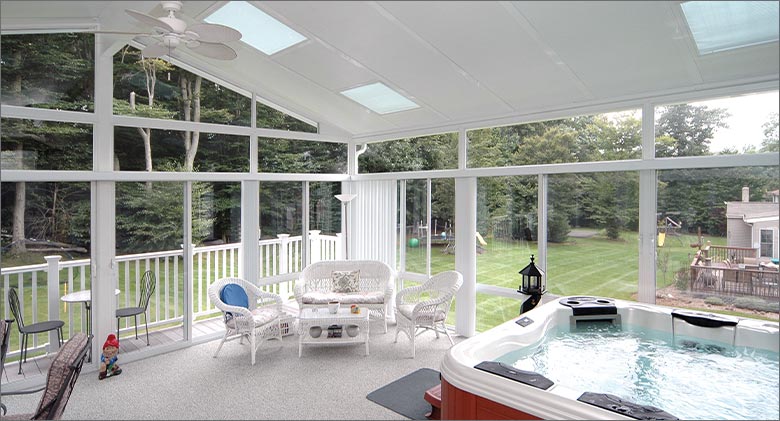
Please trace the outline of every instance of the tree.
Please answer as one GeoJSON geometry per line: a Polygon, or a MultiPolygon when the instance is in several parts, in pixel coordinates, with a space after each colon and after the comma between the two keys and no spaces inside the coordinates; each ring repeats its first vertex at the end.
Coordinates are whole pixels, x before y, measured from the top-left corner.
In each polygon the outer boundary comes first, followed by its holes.
{"type": "Polygon", "coordinates": [[[780,143],[779,128],[780,126],[777,112],[769,114],[769,120],[762,125],[764,136],[761,145],[760,152],[780,152],[780,143]]]}
{"type": "Polygon", "coordinates": [[[728,128],[727,120],[730,115],[725,109],[696,106],[688,104],[679,104],[662,107],[660,116],[656,121],[656,137],[664,137],[656,145],[656,156],[661,157],[697,156],[710,155],[710,142],[718,128],[728,128]]]}

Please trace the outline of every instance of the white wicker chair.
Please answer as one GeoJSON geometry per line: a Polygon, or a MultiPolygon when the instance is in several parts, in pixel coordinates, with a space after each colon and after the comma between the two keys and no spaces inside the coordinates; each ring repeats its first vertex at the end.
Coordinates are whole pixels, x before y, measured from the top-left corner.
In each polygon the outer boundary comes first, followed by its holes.
{"type": "Polygon", "coordinates": [[[384,323],[384,332],[387,333],[387,324],[388,314],[392,309],[392,300],[395,272],[391,267],[381,261],[367,260],[336,260],[332,261],[321,261],[313,263],[304,268],[294,288],[295,298],[301,310],[307,307],[327,307],[327,302],[331,300],[338,300],[344,305],[356,304],[369,310],[372,316],[382,316],[384,323]],[[359,293],[336,293],[332,291],[332,271],[353,271],[359,269],[359,293]]]}
{"type": "Polygon", "coordinates": [[[452,344],[454,343],[445,325],[449,310],[454,297],[462,284],[463,280],[462,275],[456,271],[446,271],[435,275],[421,285],[401,289],[396,296],[396,318],[397,322],[395,339],[397,343],[399,333],[403,332],[410,338],[412,349],[412,358],[415,358],[415,337],[426,330],[434,330],[438,339],[440,331],[445,333],[452,344]]]}
{"type": "Polygon", "coordinates": [[[216,281],[208,287],[208,296],[212,303],[223,312],[223,321],[225,325],[226,332],[213,357],[217,357],[223,344],[229,340],[248,338],[251,346],[251,364],[255,365],[255,353],[264,340],[276,338],[282,341],[280,321],[280,316],[282,312],[282,298],[276,294],[265,292],[250,282],[239,278],[223,278],[216,281]],[[229,284],[237,284],[245,290],[249,299],[249,309],[238,306],[228,305],[221,300],[220,295],[223,288],[229,284]]]}

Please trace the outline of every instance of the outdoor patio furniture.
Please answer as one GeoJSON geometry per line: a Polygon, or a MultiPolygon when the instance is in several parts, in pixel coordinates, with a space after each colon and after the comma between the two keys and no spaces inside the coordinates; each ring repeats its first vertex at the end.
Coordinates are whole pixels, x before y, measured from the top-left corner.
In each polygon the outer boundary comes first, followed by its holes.
{"type": "Polygon", "coordinates": [[[274,338],[282,340],[280,320],[282,313],[282,300],[280,296],[273,293],[265,292],[250,282],[240,278],[223,278],[216,281],[208,287],[208,295],[211,302],[223,312],[223,319],[226,331],[213,357],[217,357],[223,344],[229,340],[248,338],[251,345],[251,365],[255,364],[255,353],[264,340],[274,338]]]}
{"type": "MultiPolygon", "coordinates": [[[[10,319],[0,319],[0,379],[2,379],[7,351],[10,343],[10,338],[11,324],[14,321],[10,319]]],[[[6,408],[4,404],[2,404],[2,396],[0,393],[0,410],[3,416],[6,412],[6,408]]]]}
{"type": "Polygon", "coordinates": [[[41,388],[17,391],[4,394],[9,395],[28,394],[43,391],[38,407],[34,413],[3,416],[3,419],[37,419],[56,420],[60,419],[67,404],[76,381],[77,380],[91,344],[92,337],[80,332],[74,335],[61,347],[49,368],[45,386],[41,388]]]}
{"type": "Polygon", "coordinates": [[[453,299],[463,282],[462,274],[456,271],[445,271],[432,276],[429,280],[417,286],[401,289],[396,296],[396,317],[397,323],[395,341],[397,343],[398,333],[403,332],[410,338],[412,351],[412,359],[415,355],[415,337],[426,330],[434,330],[438,339],[440,332],[445,333],[452,344],[454,343],[445,325],[449,310],[453,299]],[[420,333],[417,329],[423,329],[420,333]]]}
{"type": "Polygon", "coordinates": [[[16,288],[11,287],[8,292],[8,300],[11,311],[17,323],[17,327],[22,336],[21,350],[22,354],[19,361],[19,375],[22,371],[22,363],[26,362],[27,354],[27,349],[30,335],[56,330],[58,337],[58,345],[62,345],[63,336],[62,329],[64,322],[60,320],[55,320],[43,321],[30,324],[25,324],[21,307],[16,288]]]}
{"type": "Polygon", "coordinates": [[[120,323],[121,318],[133,317],[135,322],[135,338],[138,339],[138,324],[137,317],[143,313],[146,331],[147,346],[149,346],[148,317],[146,313],[149,304],[150,298],[154,291],[156,286],[156,277],[152,271],[147,270],[142,276],[141,285],[141,290],[137,307],[131,307],[119,308],[116,310],[117,328],[117,337],[119,337],[120,323]]]}
{"type": "Polygon", "coordinates": [[[387,321],[388,313],[392,310],[391,303],[393,291],[393,282],[395,275],[393,269],[382,261],[366,260],[333,260],[315,262],[304,268],[294,288],[295,297],[300,309],[315,307],[326,307],[329,301],[339,301],[342,306],[356,304],[362,308],[370,310],[372,315],[378,315],[383,318],[385,334],[387,330],[387,321]],[[353,288],[341,288],[341,285],[334,281],[334,276],[344,276],[346,272],[357,272],[357,281],[353,288]]]}

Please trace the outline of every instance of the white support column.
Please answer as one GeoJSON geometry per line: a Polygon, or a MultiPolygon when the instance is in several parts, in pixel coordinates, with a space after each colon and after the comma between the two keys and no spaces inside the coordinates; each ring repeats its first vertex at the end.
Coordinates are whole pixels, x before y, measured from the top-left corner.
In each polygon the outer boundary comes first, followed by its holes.
{"type": "Polygon", "coordinates": [[[194,284],[193,280],[194,276],[194,245],[192,239],[192,181],[186,181],[183,187],[183,213],[182,217],[183,229],[183,266],[185,271],[184,276],[184,284],[183,335],[185,341],[191,341],[194,318],[194,284]]]}
{"type": "Polygon", "coordinates": [[[311,260],[311,249],[312,245],[309,237],[310,231],[309,232],[310,214],[310,199],[309,195],[310,189],[310,185],[309,181],[303,181],[302,190],[302,228],[301,237],[302,235],[301,244],[301,270],[308,265],[311,260]]]}
{"type": "Polygon", "coordinates": [[[547,266],[547,243],[548,221],[548,175],[541,173],[538,177],[538,213],[537,217],[538,221],[537,228],[537,252],[535,260],[535,264],[548,275],[547,266]]]}
{"type": "MultiPolygon", "coordinates": [[[[241,241],[242,245],[239,250],[239,272],[238,276],[255,284],[258,282],[259,268],[258,264],[260,228],[259,221],[259,181],[242,181],[241,190],[241,241]]],[[[250,138],[250,151],[249,174],[257,174],[259,156],[258,137],[253,135],[250,138]]],[[[257,101],[257,95],[252,93],[250,124],[251,129],[256,129],[257,101]]]]}
{"type": "MultiPolygon", "coordinates": [[[[640,302],[654,304],[656,291],[656,252],[657,218],[656,214],[657,204],[657,170],[640,170],[639,191],[639,265],[638,298],[640,302]]],[[[655,151],[654,114],[654,108],[652,104],[644,104],[642,115],[642,160],[653,160],[655,151]]]]}
{"type": "MultiPolygon", "coordinates": [[[[115,333],[117,300],[114,290],[118,287],[115,258],[116,238],[116,218],[115,181],[97,181],[91,183],[91,306],[93,340],[92,345],[92,355],[100,355],[101,346],[109,334],[115,333]]],[[[93,128],[93,172],[112,172],[114,161],[114,132],[112,123],[113,105],[113,49],[107,48],[105,35],[95,34],[95,105],[96,122],[93,128]]],[[[99,368],[100,358],[93,358],[91,363],[95,368],[99,368]]]]}
{"type": "MultiPolygon", "coordinates": [[[[430,177],[426,181],[426,201],[427,199],[426,208],[426,219],[427,223],[426,236],[426,272],[427,276],[431,277],[431,241],[432,239],[431,230],[433,226],[432,223],[432,183],[430,177]]],[[[458,209],[458,206],[455,207],[458,209]]]]}
{"type": "MultiPolygon", "coordinates": [[[[406,249],[407,245],[406,232],[406,180],[398,180],[397,184],[399,199],[398,225],[401,227],[398,239],[400,246],[399,267],[397,268],[399,273],[406,271],[406,249]]],[[[403,279],[396,279],[396,292],[403,288],[403,279]]]]}
{"type": "Polygon", "coordinates": [[[259,270],[258,262],[259,250],[260,224],[259,217],[259,181],[250,180],[242,181],[241,196],[241,238],[242,248],[239,277],[257,285],[259,270]]]}
{"type": "Polygon", "coordinates": [[[459,129],[458,152],[458,168],[462,170],[467,168],[468,158],[468,141],[466,129],[463,128],[459,129]]]}
{"type": "MultiPolygon", "coordinates": [[[[48,320],[60,320],[59,307],[60,302],[59,279],[59,262],[62,256],[56,255],[44,256],[47,264],[48,320]]],[[[48,353],[55,353],[59,350],[58,331],[48,331],[49,341],[48,353]]]]}
{"type": "Polygon", "coordinates": [[[455,238],[455,267],[463,276],[463,284],[457,294],[456,299],[456,332],[462,336],[469,337],[476,334],[476,223],[477,218],[476,209],[477,181],[475,177],[455,178],[455,226],[458,233],[455,238]]]}

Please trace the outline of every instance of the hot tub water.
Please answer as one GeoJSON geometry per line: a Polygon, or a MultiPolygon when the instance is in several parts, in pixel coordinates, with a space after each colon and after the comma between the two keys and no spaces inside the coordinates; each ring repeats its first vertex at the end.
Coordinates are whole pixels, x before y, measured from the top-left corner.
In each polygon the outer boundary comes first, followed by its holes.
{"type": "Polygon", "coordinates": [[[682,419],[780,419],[780,354],[767,351],[677,336],[673,340],[670,333],[627,325],[619,326],[601,323],[586,323],[573,330],[565,326],[552,329],[538,345],[510,352],[494,360],[522,369],[536,372],[563,386],[574,390],[613,394],[638,404],[656,406],[682,419]]]}

